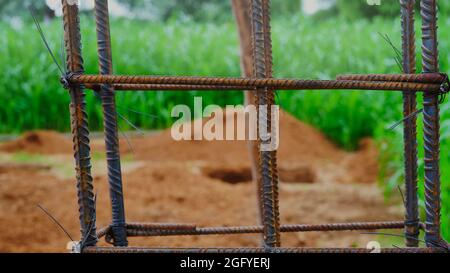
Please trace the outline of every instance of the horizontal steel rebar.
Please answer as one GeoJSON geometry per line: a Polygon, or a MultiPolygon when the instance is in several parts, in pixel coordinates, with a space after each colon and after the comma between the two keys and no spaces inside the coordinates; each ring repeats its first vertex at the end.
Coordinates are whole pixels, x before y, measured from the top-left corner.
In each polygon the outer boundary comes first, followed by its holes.
{"type": "MultiPolygon", "coordinates": [[[[135,224],[127,224],[127,235],[133,237],[162,236],[178,236],[201,235],[250,234],[255,234],[264,232],[262,226],[225,227],[205,227],[201,228],[188,224],[141,224],[137,223],[135,224]]],[[[372,222],[350,223],[319,224],[313,225],[282,225],[280,231],[284,233],[304,232],[325,231],[343,231],[366,230],[391,229],[401,229],[405,226],[404,221],[394,221],[390,222],[372,222]]],[[[108,232],[108,227],[98,232],[98,237],[104,237],[108,232]]]]}
{"type": "Polygon", "coordinates": [[[197,226],[193,224],[182,224],[162,223],[129,223],[126,225],[128,230],[134,230],[159,230],[180,231],[190,231],[194,230],[198,227],[197,226]]]}
{"type": "MultiPolygon", "coordinates": [[[[117,91],[131,91],[133,90],[140,91],[138,90],[147,91],[151,90],[156,91],[161,91],[168,90],[166,91],[175,90],[207,90],[205,91],[212,90],[242,90],[246,87],[238,86],[232,86],[210,85],[182,85],[160,84],[113,84],[112,87],[117,91]]],[[[92,90],[96,91],[100,91],[100,84],[86,84],[85,87],[92,90]]]]}
{"type": "MultiPolygon", "coordinates": [[[[163,223],[127,223],[126,228],[129,233],[137,232],[141,232],[144,230],[149,230],[156,231],[160,230],[169,231],[192,231],[197,229],[196,225],[190,224],[185,224],[163,223]]],[[[101,238],[107,235],[111,230],[111,226],[108,226],[101,229],[97,232],[97,238],[101,238]]]]}
{"type": "Polygon", "coordinates": [[[356,81],[378,81],[385,82],[383,81],[392,82],[407,82],[422,83],[437,84],[441,84],[445,81],[446,77],[444,74],[436,73],[429,73],[425,74],[355,74],[341,75],[337,76],[337,80],[356,81]]]}
{"type": "Polygon", "coordinates": [[[428,92],[439,92],[441,85],[437,84],[402,82],[384,82],[362,81],[314,80],[279,79],[269,78],[264,79],[244,78],[197,77],[169,76],[134,76],[112,75],[79,75],[75,74],[68,78],[69,84],[159,84],[182,85],[223,85],[241,86],[242,88],[249,89],[259,87],[287,90],[303,90],[326,89],[359,90],[377,90],[412,91],[417,92],[425,90],[428,92]]]}
{"type": "MultiPolygon", "coordinates": [[[[154,248],[132,247],[87,247],[83,249],[83,253],[233,253],[237,254],[242,253],[254,254],[261,253],[315,253],[322,254],[331,253],[347,253],[351,254],[366,253],[372,253],[378,251],[373,249],[359,248],[273,248],[269,250],[266,248],[154,248]]],[[[382,253],[449,253],[443,248],[386,248],[378,250],[382,253]]]]}

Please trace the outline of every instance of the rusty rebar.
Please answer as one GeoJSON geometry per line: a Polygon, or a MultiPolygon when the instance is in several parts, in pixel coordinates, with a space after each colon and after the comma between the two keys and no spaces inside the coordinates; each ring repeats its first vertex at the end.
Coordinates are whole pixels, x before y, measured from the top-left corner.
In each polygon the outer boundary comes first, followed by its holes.
{"type": "MultiPolygon", "coordinates": [[[[259,234],[264,232],[264,227],[262,226],[221,227],[198,227],[194,225],[169,225],[165,226],[160,224],[138,224],[134,228],[127,224],[127,230],[128,236],[133,237],[169,236],[181,236],[204,235],[224,235],[247,234],[259,234]]],[[[395,221],[391,222],[367,222],[345,223],[321,224],[281,225],[279,229],[281,233],[316,232],[350,231],[365,230],[396,229],[401,229],[405,227],[404,221],[395,221]]]]}
{"type": "MultiPolygon", "coordinates": [[[[201,85],[179,84],[109,84],[113,87],[114,91],[192,91],[196,90],[203,91],[238,91],[242,90],[251,92],[255,91],[258,87],[252,86],[214,85],[201,85]]],[[[387,83],[390,81],[379,82],[369,80],[367,81],[362,81],[356,80],[352,81],[344,80],[337,80],[337,82],[331,83],[331,85],[344,84],[351,85],[343,90],[355,90],[356,87],[365,85],[365,90],[371,90],[366,86],[376,86],[377,90],[385,90],[378,85],[387,83]],[[372,84],[373,82],[377,82],[377,85],[372,84]]],[[[285,86],[280,85],[277,89],[286,91],[287,90],[309,90],[315,88],[309,87],[304,87],[306,88],[285,86]]],[[[93,84],[89,83],[84,85],[85,88],[99,92],[101,84],[93,84]]],[[[422,87],[431,87],[434,91],[438,88],[437,84],[432,84],[430,85],[425,85],[422,87]]],[[[335,89],[331,87],[326,87],[326,89],[335,89]]],[[[391,91],[400,91],[396,89],[391,89],[391,91]]],[[[416,85],[413,89],[419,89],[416,85]]],[[[416,91],[404,91],[407,92],[418,92],[416,91]]],[[[322,86],[326,83],[319,83],[322,86]]],[[[324,89],[323,87],[318,87],[320,90],[320,88],[324,89]]],[[[403,83],[401,82],[393,82],[396,83],[403,83]]],[[[279,84],[277,83],[273,85],[279,84]]]]}
{"type": "Polygon", "coordinates": [[[445,80],[445,75],[440,73],[418,74],[410,74],[415,72],[416,68],[409,64],[415,63],[415,42],[409,39],[416,37],[412,23],[414,23],[414,19],[410,16],[414,16],[414,9],[411,14],[409,2],[416,0],[401,0],[402,14],[402,24],[403,50],[404,54],[403,65],[404,74],[356,74],[338,75],[336,79],[338,80],[357,81],[368,81],[391,82],[410,82],[419,83],[442,84],[445,80]]]}
{"type": "MultiPolygon", "coordinates": [[[[226,85],[239,86],[244,89],[261,88],[269,88],[281,90],[325,90],[329,89],[352,90],[408,91],[419,92],[426,90],[433,93],[439,92],[441,88],[441,84],[435,84],[408,82],[385,82],[363,81],[317,80],[284,79],[266,78],[236,78],[214,77],[165,76],[136,76],[114,75],[84,75],[74,74],[67,79],[71,85],[86,84],[153,84],[162,85],[160,84],[176,85],[215,85],[224,86],[226,85]]],[[[180,86],[180,90],[184,90],[180,86]]]]}
{"type": "MultiPolygon", "coordinates": [[[[112,209],[112,235],[115,246],[127,246],[128,244],[126,236],[124,200],[123,193],[121,165],[119,147],[118,127],[114,88],[110,85],[101,85],[99,93],[102,101],[105,141],[106,155],[110,196],[112,209]]],[[[106,75],[113,74],[112,55],[109,18],[108,0],[95,0],[95,13],[97,36],[99,64],[100,74],[106,75]]]]}
{"type": "MultiPolygon", "coordinates": [[[[440,136],[439,132],[440,128],[439,119],[440,119],[439,108],[439,96],[435,94],[424,94],[424,109],[423,113],[424,131],[424,142],[425,156],[424,160],[425,166],[425,197],[426,225],[425,240],[428,246],[435,246],[441,243],[442,239],[440,233],[440,211],[441,207],[440,198],[440,169],[439,165],[440,141],[440,136]]],[[[422,20],[422,45],[423,73],[435,73],[439,71],[439,65],[437,35],[437,0],[421,0],[420,4],[422,20]]]]}
{"type": "Polygon", "coordinates": [[[129,230],[151,230],[155,231],[156,230],[177,231],[189,231],[196,230],[197,226],[193,224],[185,224],[165,223],[127,223],[125,227],[129,230]]]}
{"type": "MultiPolygon", "coordinates": [[[[418,167],[417,162],[417,119],[415,115],[411,116],[416,110],[416,94],[409,92],[403,92],[403,115],[405,119],[404,124],[404,160],[405,182],[405,239],[407,247],[417,247],[419,243],[418,237],[420,233],[419,228],[418,191],[417,171],[418,167]]],[[[402,44],[403,66],[403,73],[416,75],[415,28],[414,24],[415,6],[415,0],[400,0],[401,10],[402,44]]],[[[416,81],[425,81],[435,83],[442,83],[446,78],[439,74],[418,74],[419,77],[411,76],[416,81]]]]}
{"type": "MultiPolygon", "coordinates": [[[[140,91],[138,90],[146,91],[150,90],[157,91],[172,91],[170,90],[180,91],[184,90],[187,91],[196,90],[209,91],[226,90],[230,90],[235,91],[244,90],[245,88],[238,86],[232,86],[210,85],[180,85],[158,84],[114,84],[110,86],[112,86],[115,91],[140,91]]],[[[92,90],[96,91],[100,91],[100,85],[96,84],[86,84],[85,87],[92,90]]]]}
{"type": "MultiPolygon", "coordinates": [[[[95,246],[97,242],[96,232],[95,199],[93,188],[93,180],[91,174],[90,146],[84,87],[80,86],[72,86],[69,90],[71,101],[70,105],[71,127],[73,136],[74,152],[78,193],[78,199],[81,229],[83,246],[95,246]]],[[[67,0],[62,0],[63,17],[64,27],[64,36],[65,48],[67,52],[67,71],[74,73],[81,74],[84,72],[82,55],[81,50],[81,40],[78,5],[74,4],[69,4],[67,0]]]]}
{"type": "MultiPolygon", "coordinates": [[[[167,232],[191,232],[196,230],[197,226],[192,224],[186,224],[164,223],[126,223],[125,226],[125,231],[126,235],[131,236],[153,236],[151,235],[162,231],[167,232]]],[[[97,237],[100,238],[105,237],[108,242],[112,241],[113,244],[115,244],[115,241],[109,239],[114,239],[114,234],[112,229],[112,225],[107,226],[101,229],[97,232],[97,237]]]]}
{"type": "MultiPolygon", "coordinates": [[[[271,4],[270,0],[263,0],[263,24],[265,59],[266,73],[266,77],[273,78],[273,52],[271,30],[271,4]]],[[[277,149],[270,151],[270,161],[272,181],[272,193],[273,199],[272,204],[274,216],[274,223],[277,230],[276,238],[278,241],[277,247],[280,247],[281,243],[280,232],[281,228],[280,223],[279,200],[279,177],[278,168],[277,149]]],[[[266,97],[268,104],[267,122],[271,135],[270,141],[273,143],[279,142],[276,138],[278,134],[276,133],[279,129],[279,125],[276,120],[271,120],[274,115],[270,106],[275,105],[275,94],[276,90],[268,88],[266,97]]]]}
{"type": "MultiPolygon", "coordinates": [[[[259,34],[255,32],[255,4],[253,0],[249,0],[249,10],[251,37],[251,53],[252,73],[251,77],[258,78],[267,78],[265,51],[264,50],[264,35],[263,30],[259,30],[259,34]]],[[[264,192],[263,179],[261,169],[261,158],[260,149],[261,142],[259,136],[254,144],[253,149],[254,155],[256,188],[258,212],[257,216],[259,217],[258,222],[263,226],[262,233],[262,245],[267,246],[266,235],[264,231],[264,226],[266,225],[264,205],[264,192]]],[[[255,89],[252,104],[258,107],[260,103],[261,91],[262,91],[260,87],[255,89]]],[[[261,114],[258,110],[257,121],[257,131],[259,128],[259,122],[261,118],[261,114]]],[[[262,29],[262,23],[258,26],[262,29]]],[[[260,5],[262,3],[256,3],[260,5]]]]}
{"type": "MultiPolygon", "coordinates": [[[[280,247],[280,231],[278,197],[278,178],[276,168],[276,151],[265,151],[262,149],[263,141],[260,132],[257,140],[259,151],[258,181],[260,198],[260,204],[262,211],[261,215],[262,219],[264,240],[264,246],[269,248],[280,247]]],[[[270,11],[269,0],[251,0],[252,26],[252,40],[254,71],[254,78],[272,78],[272,53],[270,33],[270,11]]],[[[256,92],[258,101],[254,104],[259,106],[258,117],[258,131],[259,133],[262,125],[273,135],[272,130],[276,130],[276,124],[272,124],[272,106],[274,103],[274,90],[268,87],[259,87],[256,92]]],[[[272,139],[268,141],[276,141],[272,139]]]]}
{"type": "Polygon", "coordinates": [[[353,254],[366,253],[390,253],[394,254],[409,253],[447,253],[449,252],[442,248],[385,248],[377,250],[378,249],[358,248],[274,248],[270,249],[264,248],[153,248],[131,247],[126,248],[122,247],[88,247],[83,250],[83,253],[144,253],[142,254],[151,253],[225,253],[234,254],[245,253],[249,254],[268,253],[291,253],[299,254],[303,253],[306,254],[310,253],[320,254],[335,253],[333,254],[343,253],[353,254]]]}

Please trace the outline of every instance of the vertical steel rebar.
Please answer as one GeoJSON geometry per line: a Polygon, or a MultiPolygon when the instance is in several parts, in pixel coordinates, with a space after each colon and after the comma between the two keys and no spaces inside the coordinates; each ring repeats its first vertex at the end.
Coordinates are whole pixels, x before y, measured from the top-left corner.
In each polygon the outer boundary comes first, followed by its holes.
{"type": "MultiPolygon", "coordinates": [[[[410,115],[416,111],[416,94],[409,92],[403,92],[403,113],[404,117],[410,117],[405,120],[404,125],[404,150],[405,190],[405,224],[406,246],[411,247],[417,247],[419,242],[418,239],[420,233],[419,228],[418,194],[417,177],[417,117],[410,115]]],[[[415,36],[414,18],[415,12],[415,0],[400,0],[401,10],[402,41],[403,61],[403,73],[408,74],[416,74],[415,36]]]]}
{"type": "MultiPolygon", "coordinates": [[[[277,150],[271,150],[271,163],[270,161],[272,176],[272,187],[273,209],[274,217],[273,221],[275,226],[274,234],[276,239],[275,246],[279,248],[281,244],[280,239],[280,225],[279,221],[280,216],[279,211],[279,191],[278,187],[279,181],[277,154],[277,150]]],[[[271,27],[270,0],[265,0],[263,3],[263,20],[264,40],[266,75],[269,78],[273,78],[273,53],[271,31],[271,27]]],[[[271,106],[275,104],[275,90],[271,89],[267,89],[267,93],[266,95],[268,106],[268,111],[267,117],[271,133],[272,131],[271,141],[274,142],[278,141],[276,133],[272,133],[278,129],[279,131],[278,124],[274,123],[271,106]]]]}
{"type": "MultiPolygon", "coordinates": [[[[263,13],[265,49],[265,58],[267,77],[273,78],[273,52],[271,32],[270,0],[266,0],[268,1],[263,1],[263,13]]],[[[279,199],[279,191],[278,187],[279,179],[278,168],[277,155],[277,151],[271,151],[272,155],[272,161],[271,165],[272,169],[273,191],[274,199],[274,204],[276,216],[276,221],[279,222],[279,211],[278,207],[279,199]]],[[[275,90],[269,88],[268,93],[269,105],[271,106],[275,104],[275,90]]],[[[268,115],[270,122],[270,130],[279,130],[278,124],[272,124],[273,120],[270,118],[272,113],[270,112],[268,115]]],[[[273,133],[271,141],[278,141],[277,139],[273,139],[278,135],[273,133]]],[[[280,224],[277,222],[278,228],[280,228],[280,224]]]]}
{"type": "MultiPolygon", "coordinates": [[[[424,160],[425,164],[425,197],[426,219],[426,229],[425,240],[428,246],[435,246],[441,243],[440,226],[440,170],[439,166],[440,140],[440,136],[439,132],[440,128],[439,119],[440,119],[439,108],[439,95],[431,93],[424,93],[424,142],[425,156],[424,160]]],[[[420,4],[421,8],[422,26],[422,45],[423,67],[423,73],[439,72],[438,53],[437,30],[437,0],[421,0],[420,4]]]]}
{"type": "MultiPolygon", "coordinates": [[[[278,178],[276,168],[276,151],[263,151],[261,148],[262,142],[260,133],[258,134],[259,158],[259,181],[261,196],[262,222],[264,226],[264,243],[266,248],[280,247],[280,232],[278,200],[278,178]]],[[[252,0],[251,4],[252,16],[253,51],[254,71],[254,77],[259,78],[264,78],[272,75],[272,61],[271,52],[270,27],[269,0],[252,0]]],[[[271,108],[274,103],[274,91],[267,88],[257,89],[257,101],[256,105],[259,106],[258,113],[258,128],[262,124],[266,124],[269,131],[273,130],[271,122],[272,118],[271,108]],[[262,110],[265,106],[268,110],[262,110]]]]}
{"type": "MultiPolygon", "coordinates": [[[[109,187],[112,210],[112,221],[111,230],[115,246],[128,246],[127,238],[125,215],[123,192],[122,177],[119,144],[117,116],[114,88],[110,85],[101,85],[100,92],[102,103],[104,119],[104,128],[109,187]]],[[[95,0],[95,13],[97,34],[99,65],[101,75],[109,75],[113,74],[110,28],[109,19],[108,0],[95,0]]]]}
{"type": "MultiPolygon", "coordinates": [[[[240,39],[241,63],[241,73],[243,77],[249,78],[254,75],[253,68],[252,35],[251,5],[249,0],[232,0],[231,2],[237,25],[240,39]]],[[[261,188],[258,170],[258,166],[259,150],[257,141],[252,140],[248,140],[248,152],[251,164],[252,178],[256,188],[256,192],[258,211],[258,224],[262,224],[262,206],[260,198],[261,194],[261,188]]],[[[255,105],[257,98],[256,90],[246,90],[244,93],[245,106],[251,105],[255,105]]]]}
{"type": "MultiPolygon", "coordinates": [[[[96,234],[96,229],[95,198],[93,190],[93,180],[91,174],[91,165],[88,122],[87,119],[84,87],[81,85],[76,86],[71,86],[69,91],[71,100],[70,106],[71,120],[71,126],[73,137],[75,163],[76,165],[76,174],[78,193],[78,200],[80,217],[80,221],[83,246],[95,246],[98,240],[96,234]]],[[[67,70],[71,73],[84,73],[82,54],[81,51],[81,38],[78,6],[67,0],[62,0],[64,28],[64,36],[65,46],[67,53],[67,70]]]]}

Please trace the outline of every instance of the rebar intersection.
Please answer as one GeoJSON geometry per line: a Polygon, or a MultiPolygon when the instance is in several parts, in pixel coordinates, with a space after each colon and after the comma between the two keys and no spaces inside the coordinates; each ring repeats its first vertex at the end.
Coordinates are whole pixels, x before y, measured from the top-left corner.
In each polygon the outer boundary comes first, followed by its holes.
{"type": "MultiPolygon", "coordinates": [[[[406,244],[408,248],[382,249],[387,253],[418,253],[449,252],[449,245],[441,238],[440,230],[439,124],[439,97],[449,91],[450,84],[446,75],[439,73],[437,45],[437,0],[420,0],[423,26],[423,74],[415,74],[414,10],[415,0],[400,0],[402,23],[403,61],[404,75],[344,75],[333,81],[285,79],[272,79],[272,45],[270,31],[270,0],[249,0],[250,4],[254,74],[252,78],[128,76],[113,75],[108,5],[108,0],[95,0],[95,7],[100,75],[84,75],[78,8],[72,1],[62,0],[68,74],[63,77],[62,82],[69,91],[71,98],[70,106],[80,212],[81,238],[81,251],[87,253],[183,253],[199,252],[210,253],[371,253],[372,249],[308,248],[287,249],[280,247],[280,233],[287,232],[398,229],[405,229],[406,244]],[[257,178],[261,226],[247,227],[199,227],[189,224],[127,223],[125,218],[115,99],[115,91],[120,90],[195,90],[256,90],[256,105],[274,105],[274,90],[305,90],[309,89],[358,90],[387,90],[404,92],[404,116],[409,117],[416,109],[416,92],[422,92],[424,97],[425,167],[425,189],[426,223],[420,223],[418,215],[416,117],[405,119],[404,134],[405,178],[406,190],[406,212],[405,221],[364,223],[346,223],[315,225],[281,225],[279,220],[278,197],[278,181],[276,152],[258,152],[257,178]],[[104,115],[104,124],[109,185],[112,209],[112,224],[96,232],[96,208],[91,171],[89,137],[85,97],[85,88],[89,88],[100,94],[104,115]],[[170,236],[243,234],[258,233],[263,234],[264,243],[262,248],[182,249],[129,248],[127,237],[144,236],[170,236]],[[425,230],[426,248],[418,248],[419,229],[425,230]],[[103,237],[115,247],[97,247],[98,239],[103,237]]],[[[270,120],[271,112],[267,111],[258,114],[258,123],[270,120]]]]}

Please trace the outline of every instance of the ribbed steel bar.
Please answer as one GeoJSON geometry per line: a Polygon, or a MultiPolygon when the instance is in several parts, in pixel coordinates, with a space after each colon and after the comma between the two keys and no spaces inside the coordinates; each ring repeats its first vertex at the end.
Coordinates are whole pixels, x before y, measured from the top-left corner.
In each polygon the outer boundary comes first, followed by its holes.
{"type": "MultiPolygon", "coordinates": [[[[405,228],[406,246],[411,247],[417,247],[419,243],[419,222],[418,197],[417,174],[418,165],[417,164],[417,119],[415,115],[411,116],[416,110],[416,94],[409,92],[403,92],[403,115],[405,119],[404,124],[404,155],[405,187],[405,228]]],[[[400,0],[401,10],[402,42],[403,68],[403,72],[409,74],[414,74],[416,70],[415,33],[414,19],[415,11],[415,0],[400,0]]],[[[438,83],[444,81],[444,76],[438,77],[433,74],[436,78],[432,83],[438,83]]],[[[428,81],[430,77],[423,76],[428,74],[419,74],[422,78],[417,79],[428,81]]]]}
{"type": "Polygon", "coordinates": [[[210,253],[212,254],[216,253],[243,254],[284,253],[301,254],[301,253],[308,254],[308,253],[315,254],[325,254],[329,253],[332,254],[346,253],[350,254],[369,253],[390,253],[394,254],[409,253],[447,253],[449,252],[442,248],[386,248],[378,250],[374,249],[358,248],[274,248],[270,249],[264,248],[177,248],[154,248],[132,247],[127,248],[121,247],[88,247],[83,250],[83,253],[111,253],[109,254],[118,253],[141,253],[145,254],[152,253],[202,253],[206,254],[210,253]]]}
{"type": "MultiPolygon", "coordinates": [[[[261,87],[257,89],[257,101],[255,105],[259,106],[258,117],[258,135],[259,161],[258,180],[260,198],[261,214],[263,227],[264,247],[271,248],[280,246],[280,231],[278,197],[278,178],[274,169],[276,169],[276,151],[263,151],[262,146],[264,141],[261,135],[261,127],[264,126],[270,133],[272,129],[276,130],[275,124],[271,124],[272,118],[272,106],[274,103],[274,91],[267,87],[261,87]]],[[[251,0],[252,24],[252,30],[254,74],[254,78],[270,78],[272,75],[272,56],[271,56],[270,27],[269,0],[251,0]]]]}
{"type": "MultiPolygon", "coordinates": [[[[76,173],[80,219],[83,246],[95,246],[97,242],[96,231],[95,197],[93,190],[93,180],[91,174],[91,168],[89,135],[84,88],[81,86],[72,86],[69,90],[71,101],[70,106],[71,126],[73,137],[75,163],[76,165],[76,173]]],[[[70,4],[67,0],[62,0],[63,17],[64,27],[64,36],[65,48],[67,52],[67,71],[74,73],[81,74],[84,72],[82,55],[81,50],[81,40],[78,5],[74,4],[70,4]]]]}
{"type": "Polygon", "coordinates": [[[440,91],[441,85],[435,84],[408,82],[386,82],[364,81],[316,80],[283,79],[265,78],[235,78],[213,77],[197,77],[175,76],[136,76],[114,75],[82,75],[74,74],[68,80],[72,85],[83,84],[157,84],[180,85],[217,85],[224,86],[226,85],[239,86],[246,89],[259,88],[269,88],[283,90],[311,90],[330,89],[353,90],[414,91],[413,92],[427,90],[425,91],[435,93],[440,91]]]}
{"type": "MultiPolygon", "coordinates": [[[[157,84],[114,84],[110,86],[112,86],[115,91],[124,91],[141,90],[145,91],[152,90],[157,91],[164,90],[168,91],[173,90],[184,90],[188,91],[195,90],[211,91],[224,90],[230,90],[237,91],[246,89],[240,86],[231,86],[209,85],[179,85],[157,84]]],[[[96,84],[86,84],[85,87],[92,90],[96,91],[100,91],[100,85],[96,84]]]]}
{"type": "MultiPolygon", "coordinates": [[[[439,110],[439,96],[435,94],[424,94],[424,109],[423,113],[424,125],[424,142],[425,156],[424,160],[425,166],[425,191],[426,229],[425,240],[428,246],[435,246],[441,244],[440,223],[440,210],[441,206],[440,199],[440,168],[439,164],[440,142],[440,126],[439,121],[440,117],[439,110]]],[[[437,29],[437,0],[421,0],[420,4],[422,20],[422,41],[423,73],[435,73],[439,71],[438,54],[437,29]]]]}
{"type": "Polygon", "coordinates": [[[197,226],[193,224],[184,224],[164,223],[127,223],[126,226],[128,230],[158,230],[179,231],[189,231],[196,230],[197,226]]]}
{"type": "MultiPolygon", "coordinates": [[[[262,10],[262,1],[255,2],[251,0],[249,2],[250,25],[251,29],[251,43],[252,69],[252,78],[268,78],[267,72],[265,45],[263,25],[262,10]],[[259,11],[255,12],[255,4],[260,9],[259,11]]],[[[267,211],[265,211],[265,201],[263,180],[264,180],[262,171],[261,142],[259,136],[254,146],[253,146],[256,166],[255,167],[256,192],[257,196],[257,204],[259,209],[258,218],[259,216],[258,223],[264,226],[262,230],[263,238],[262,244],[266,247],[275,247],[275,245],[270,246],[267,242],[267,234],[268,230],[267,226],[270,225],[267,221],[267,211]]],[[[253,99],[254,99],[253,104],[259,108],[261,96],[267,95],[261,93],[268,89],[264,89],[258,87],[255,91],[253,99]]],[[[258,119],[257,128],[259,133],[260,121],[265,118],[258,110],[258,119]]]]}
{"type": "MultiPolygon", "coordinates": [[[[273,52],[271,32],[271,4],[270,0],[263,0],[263,25],[265,58],[266,74],[266,78],[273,78],[273,52]]],[[[272,204],[274,216],[274,223],[277,230],[276,238],[278,241],[277,247],[280,247],[281,243],[281,239],[279,233],[281,228],[280,224],[279,201],[279,179],[277,149],[267,152],[270,153],[270,161],[272,181],[271,187],[273,200],[272,204]]],[[[270,132],[272,132],[270,141],[273,143],[280,141],[276,138],[278,134],[273,132],[279,131],[277,121],[272,119],[273,115],[271,106],[275,104],[275,90],[268,88],[266,97],[265,98],[268,106],[267,121],[270,132]]]]}
{"type": "MultiPolygon", "coordinates": [[[[194,226],[178,227],[177,226],[166,228],[150,225],[144,228],[141,223],[140,228],[128,228],[127,232],[130,237],[165,236],[179,236],[202,235],[222,235],[245,234],[256,234],[263,233],[265,227],[261,226],[224,227],[198,227],[194,226]]],[[[396,222],[372,222],[350,223],[319,224],[313,225],[284,225],[280,226],[280,232],[285,233],[308,232],[321,232],[344,231],[369,230],[392,229],[401,229],[405,227],[404,221],[398,221],[396,222]]]]}
{"type": "MultiPolygon", "coordinates": [[[[337,80],[358,81],[402,82],[426,83],[437,84],[442,84],[445,80],[445,75],[439,73],[419,74],[411,74],[417,69],[408,63],[405,63],[405,59],[403,59],[403,69],[406,74],[355,74],[341,75],[337,76],[337,80]],[[405,65],[408,65],[409,69],[405,69],[405,65]]],[[[414,23],[414,19],[411,19],[411,15],[414,16],[414,9],[411,14],[409,9],[410,5],[409,3],[416,0],[401,0],[402,20],[402,25],[403,49],[404,54],[408,56],[408,62],[413,61],[415,64],[415,54],[413,58],[411,55],[415,50],[415,43],[416,42],[409,40],[415,36],[415,32],[412,23],[414,23]]]]}
{"type": "MultiPolygon", "coordinates": [[[[108,179],[112,211],[112,236],[115,246],[128,246],[126,231],[126,227],[122,179],[121,165],[119,147],[117,116],[114,90],[111,85],[101,85],[99,93],[101,97],[104,117],[104,128],[106,155],[108,174],[108,179]]],[[[95,0],[95,14],[97,35],[98,51],[100,74],[113,74],[109,17],[108,0],[95,0]]]]}
{"type": "MultiPolygon", "coordinates": [[[[126,234],[129,236],[138,236],[137,234],[141,234],[140,236],[151,236],[146,234],[151,234],[162,231],[169,232],[191,232],[196,229],[196,225],[190,224],[185,224],[163,223],[127,223],[125,229],[126,234]]],[[[115,241],[110,239],[113,239],[112,235],[115,235],[112,232],[112,225],[100,229],[97,233],[97,237],[101,238],[106,236],[106,240],[114,244],[115,241]]]]}

